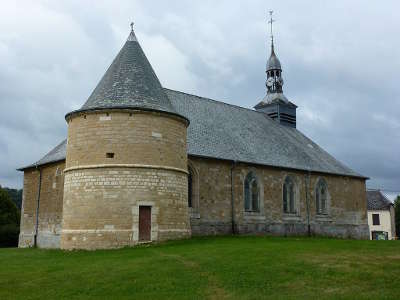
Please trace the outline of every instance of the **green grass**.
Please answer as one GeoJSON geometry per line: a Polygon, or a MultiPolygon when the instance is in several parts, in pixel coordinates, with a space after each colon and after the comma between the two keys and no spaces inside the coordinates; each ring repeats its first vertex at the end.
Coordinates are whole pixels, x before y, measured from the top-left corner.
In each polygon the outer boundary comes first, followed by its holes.
{"type": "Polygon", "coordinates": [[[75,299],[91,298],[170,299],[280,299],[284,298],[297,299],[331,298],[340,299],[400,299],[400,241],[364,241],[311,238],[245,237],[233,237],[194,238],[190,240],[169,242],[163,244],[113,250],[91,251],[71,251],[28,249],[0,249],[0,299],[58,299],[62,298],[75,299]]]}

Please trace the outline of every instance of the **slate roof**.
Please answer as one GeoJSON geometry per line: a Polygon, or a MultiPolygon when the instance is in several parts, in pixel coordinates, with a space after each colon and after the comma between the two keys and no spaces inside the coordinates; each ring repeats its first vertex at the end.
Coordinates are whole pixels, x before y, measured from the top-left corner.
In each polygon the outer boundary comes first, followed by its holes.
{"type": "Polygon", "coordinates": [[[391,205],[393,205],[393,203],[389,200],[386,197],[381,191],[377,190],[367,190],[367,209],[370,210],[389,210],[391,205]]]}
{"type": "MultiPolygon", "coordinates": [[[[175,111],[190,120],[187,139],[189,155],[214,158],[228,160],[293,169],[308,170],[318,172],[366,178],[342,164],[295,128],[288,127],[280,124],[273,120],[264,113],[214,100],[167,89],[164,89],[175,111]]],[[[65,158],[65,152],[66,142],[64,141],[36,163],[28,167],[61,160],[65,158]]]]}
{"type": "Polygon", "coordinates": [[[81,111],[115,108],[136,108],[161,111],[172,113],[176,113],[164,91],[151,65],[145,55],[132,29],[126,42],[88,99],[84,105],[78,110],[67,114],[67,116],[73,113],[81,111]]]}
{"type": "Polygon", "coordinates": [[[363,177],[338,161],[295,128],[281,125],[272,119],[264,113],[214,100],[171,90],[166,89],[167,94],[175,108],[179,113],[187,117],[191,122],[188,128],[188,154],[192,155],[216,158],[279,167],[353,176],[363,177]]]}
{"type": "Polygon", "coordinates": [[[65,160],[66,156],[66,139],[59,144],[38,161],[30,165],[17,169],[21,171],[25,169],[43,165],[60,161],[65,160]]]}

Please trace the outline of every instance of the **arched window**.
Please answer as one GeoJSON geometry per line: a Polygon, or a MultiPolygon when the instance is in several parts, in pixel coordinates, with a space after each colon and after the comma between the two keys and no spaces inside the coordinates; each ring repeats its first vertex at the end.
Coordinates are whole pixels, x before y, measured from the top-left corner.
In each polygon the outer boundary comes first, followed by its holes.
{"type": "Polygon", "coordinates": [[[249,172],[246,177],[245,180],[244,187],[245,193],[245,211],[253,212],[257,212],[260,210],[259,203],[259,195],[260,191],[258,182],[256,177],[253,172],[249,172]]]}
{"type": "Polygon", "coordinates": [[[320,178],[316,186],[315,194],[316,206],[316,210],[317,214],[327,214],[327,202],[328,194],[327,185],[324,179],[320,178]]]}
{"type": "Polygon", "coordinates": [[[294,180],[289,176],[288,175],[285,179],[283,186],[283,209],[284,213],[295,214],[297,213],[296,204],[296,188],[294,180]]]}
{"type": "Polygon", "coordinates": [[[189,171],[188,176],[188,207],[193,207],[193,176],[191,168],[189,166],[188,171],[189,171]]]}

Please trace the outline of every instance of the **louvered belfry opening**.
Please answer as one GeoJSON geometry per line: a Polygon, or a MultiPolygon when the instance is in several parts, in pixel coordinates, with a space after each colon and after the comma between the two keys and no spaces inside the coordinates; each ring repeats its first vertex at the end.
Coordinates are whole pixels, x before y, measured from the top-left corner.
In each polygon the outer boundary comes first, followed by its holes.
{"type": "Polygon", "coordinates": [[[262,112],[266,114],[271,118],[283,125],[291,127],[296,128],[296,112],[297,106],[292,103],[282,103],[276,102],[278,103],[269,103],[265,104],[261,103],[254,107],[256,110],[262,112]]]}

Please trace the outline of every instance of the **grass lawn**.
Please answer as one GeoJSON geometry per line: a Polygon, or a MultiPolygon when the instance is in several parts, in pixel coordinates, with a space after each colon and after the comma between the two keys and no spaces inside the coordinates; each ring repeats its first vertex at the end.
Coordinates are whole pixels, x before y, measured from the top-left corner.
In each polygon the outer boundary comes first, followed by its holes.
{"type": "Polygon", "coordinates": [[[400,299],[400,241],[369,241],[339,240],[318,238],[236,237],[225,237],[197,238],[188,240],[116,250],[94,251],[71,251],[28,249],[0,249],[0,299],[58,299],[62,298],[75,299],[91,298],[172,299],[245,299],[283,298],[300,299],[326,298],[345,299],[400,299]]]}

